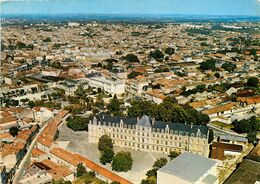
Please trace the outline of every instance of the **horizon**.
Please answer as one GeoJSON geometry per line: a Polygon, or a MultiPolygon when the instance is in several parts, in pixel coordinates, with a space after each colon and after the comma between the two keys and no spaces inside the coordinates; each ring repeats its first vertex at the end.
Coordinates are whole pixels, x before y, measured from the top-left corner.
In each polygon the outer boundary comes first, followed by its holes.
{"type": "Polygon", "coordinates": [[[132,16],[157,16],[155,15],[164,16],[202,16],[235,17],[247,16],[248,17],[260,17],[260,0],[221,0],[217,1],[211,0],[187,0],[184,2],[181,0],[160,0],[144,0],[140,1],[136,0],[128,1],[130,0],[97,0],[93,1],[87,0],[77,0],[73,1],[65,0],[5,0],[1,2],[2,4],[2,16],[36,16],[34,15],[42,16],[63,15],[67,16],[80,15],[87,15],[91,16],[100,15],[109,15],[132,16]]]}

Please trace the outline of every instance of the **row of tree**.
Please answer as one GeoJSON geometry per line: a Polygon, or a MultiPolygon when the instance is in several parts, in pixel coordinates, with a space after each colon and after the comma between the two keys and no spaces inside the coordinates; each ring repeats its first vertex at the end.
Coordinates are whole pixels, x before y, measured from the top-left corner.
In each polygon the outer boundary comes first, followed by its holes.
{"type": "Polygon", "coordinates": [[[234,131],[236,131],[238,133],[247,133],[249,142],[254,142],[256,139],[256,135],[257,133],[260,129],[260,120],[254,116],[249,119],[244,119],[239,121],[237,120],[233,121],[232,123],[234,127],[234,131]]]}
{"type": "Polygon", "coordinates": [[[128,117],[140,117],[144,115],[148,115],[152,117],[156,120],[165,122],[184,123],[200,125],[201,124],[207,124],[210,120],[208,115],[202,114],[202,113],[187,105],[181,105],[177,104],[174,98],[168,97],[160,104],[155,104],[150,101],[140,100],[132,101],[131,105],[132,106],[128,108],[128,114],[127,112],[128,117]]]}

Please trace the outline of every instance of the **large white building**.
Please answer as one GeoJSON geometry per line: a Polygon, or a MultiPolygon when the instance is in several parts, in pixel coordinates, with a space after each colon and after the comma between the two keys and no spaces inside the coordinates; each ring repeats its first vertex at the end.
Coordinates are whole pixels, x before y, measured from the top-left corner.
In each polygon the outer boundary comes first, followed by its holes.
{"type": "Polygon", "coordinates": [[[157,171],[157,184],[218,184],[217,167],[217,161],[212,160],[199,155],[190,153],[188,152],[184,152],[157,171]]]}
{"type": "Polygon", "coordinates": [[[107,78],[103,76],[95,76],[97,77],[92,77],[88,79],[89,83],[90,86],[96,88],[100,88],[109,93],[114,94],[120,95],[124,93],[125,93],[125,81],[117,79],[107,78]]]}
{"type": "Polygon", "coordinates": [[[141,119],[137,118],[130,118],[111,116],[101,115],[97,115],[94,119],[90,121],[88,125],[89,136],[89,142],[94,143],[98,143],[99,139],[102,135],[107,134],[112,140],[114,145],[121,147],[130,148],[136,150],[154,152],[169,154],[171,150],[172,151],[181,152],[187,151],[202,155],[207,157],[209,152],[208,135],[208,129],[206,126],[190,125],[183,124],[177,123],[169,123],[156,121],[152,119],[147,116],[143,116],[141,119]]]}

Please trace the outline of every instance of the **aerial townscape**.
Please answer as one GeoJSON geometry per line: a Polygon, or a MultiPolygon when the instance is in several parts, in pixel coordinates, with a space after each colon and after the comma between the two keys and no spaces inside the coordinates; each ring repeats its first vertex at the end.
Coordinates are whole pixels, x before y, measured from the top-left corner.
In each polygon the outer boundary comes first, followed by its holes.
{"type": "MultiPolygon", "coordinates": [[[[260,14],[253,16],[232,17],[163,16],[103,15],[86,16],[82,14],[70,16],[37,15],[26,15],[11,15],[11,5],[21,9],[21,3],[30,3],[30,1],[3,1],[3,12],[6,11],[1,18],[1,45],[0,82],[1,86],[0,101],[0,184],[129,184],[260,184],[260,14]]],[[[54,3],[50,1],[34,1],[32,7],[44,8],[45,3],[54,3]]],[[[255,6],[260,7],[255,1],[255,6]]]]}

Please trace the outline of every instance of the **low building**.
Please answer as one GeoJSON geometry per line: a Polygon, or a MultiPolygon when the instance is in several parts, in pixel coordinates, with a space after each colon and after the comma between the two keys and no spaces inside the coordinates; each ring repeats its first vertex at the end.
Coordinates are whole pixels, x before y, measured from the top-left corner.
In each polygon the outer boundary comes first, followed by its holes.
{"type": "Polygon", "coordinates": [[[184,152],[157,171],[157,184],[168,184],[172,183],[177,184],[218,184],[217,169],[217,162],[207,158],[194,154],[186,152],[184,152]]]}
{"type": "Polygon", "coordinates": [[[248,139],[244,137],[238,136],[226,135],[222,135],[219,137],[219,141],[225,143],[234,144],[243,145],[241,146],[246,146],[248,143],[248,139]]]}
{"type": "Polygon", "coordinates": [[[217,142],[213,142],[212,145],[212,149],[210,158],[219,160],[223,161],[224,160],[226,155],[230,155],[234,156],[236,155],[240,155],[243,150],[243,147],[241,145],[231,144],[221,143],[217,142]]]}
{"type": "Polygon", "coordinates": [[[99,115],[90,120],[88,125],[89,135],[89,142],[94,143],[98,143],[100,137],[105,134],[112,138],[114,146],[116,146],[134,149],[136,150],[153,152],[166,153],[168,154],[170,151],[174,151],[181,152],[187,151],[202,155],[207,157],[209,152],[208,137],[208,129],[206,126],[190,125],[175,123],[169,123],[156,121],[152,119],[145,115],[141,119],[137,118],[130,118],[110,116],[103,115],[99,115]]]}

